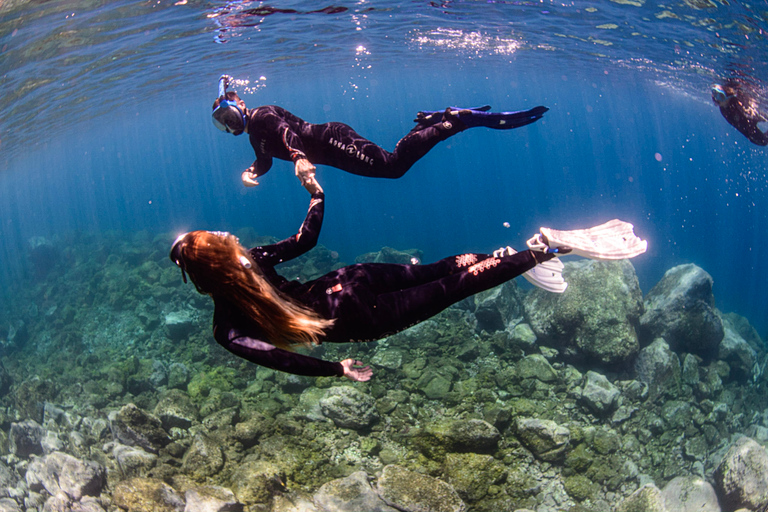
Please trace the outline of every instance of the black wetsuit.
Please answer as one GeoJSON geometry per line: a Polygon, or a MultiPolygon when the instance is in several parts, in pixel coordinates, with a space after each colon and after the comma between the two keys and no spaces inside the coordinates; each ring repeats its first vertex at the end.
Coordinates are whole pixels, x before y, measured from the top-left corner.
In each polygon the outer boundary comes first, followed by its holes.
{"type": "Polygon", "coordinates": [[[248,111],[248,134],[257,158],[253,165],[254,173],[260,177],[271,168],[273,158],[295,161],[299,158],[306,158],[314,164],[329,165],[360,176],[398,179],[438,143],[467,128],[457,117],[449,122],[440,122],[427,126],[419,123],[399,142],[391,153],[356,133],[349,125],[336,122],[321,124],[308,123],[279,106],[270,105],[256,108],[248,111]]]}
{"type": "Polygon", "coordinates": [[[754,144],[762,146],[768,145],[768,133],[764,132],[759,128],[758,123],[768,121],[761,111],[760,112],[756,103],[752,97],[737,88],[732,88],[736,95],[730,98],[725,105],[719,105],[720,111],[723,117],[754,144]]]}
{"type": "MultiPolygon", "coordinates": [[[[269,281],[284,293],[328,319],[336,319],[333,327],[328,330],[321,341],[336,342],[372,341],[400,331],[427,319],[460,300],[503,283],[533,268],[537,262],[531,250],[500,257],[482,254],[466,254],[450,257],[428,265],[405,265],[368,263],[346,266],[307,283],[287,280],[276,272],[275,265],[302,255],[316,245],[323,219],[324,195],[314,194],[306,217],[298,234],[275,244],[251,249],[250,253],[269,281]]],[[[320,376],[343,376],[341,363],[326,361],[276,348],[265,340],[260,328],[224,297],[214,297],[214,336],[217,342],[233,353],[259,365],[299,375],[320,376]]],[[[550,259],[555,255],[538,253],[536,257],[540,262],[550,259]]]]}

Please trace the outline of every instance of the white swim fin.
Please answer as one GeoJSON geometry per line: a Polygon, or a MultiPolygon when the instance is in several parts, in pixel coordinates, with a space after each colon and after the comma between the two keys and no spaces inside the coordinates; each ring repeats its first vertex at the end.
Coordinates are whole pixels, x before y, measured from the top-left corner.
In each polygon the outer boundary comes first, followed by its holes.
{"type": "MultiPolygon", "coordinates": [[[[532,269],[522,274],[525,279],[535,286],[554,293],[563,293],[566,289],[568,285],[564,280],[562,274],[564,267],[563,263],[556,257],[543,263],[539,264],[532,269]]],[[[510,246],[505,247],[493,252],[495,257],[503,256],[505,251],[511,256],[518,252],[510,246]]]]}
{"type": "Polygon", "coordinates": [[[641,239],[634,234],[633,225],[618,219],[614,219],[601,225],[586,229],[563,231],[542,227],[540,233],[531,238],[527,243],[530,249],[545,252],[556,252],[559,247],[572,249],[570,253],[592,259],[601,260],[615,260],[632,258],[647,251],[647,241],[641,239]]]}

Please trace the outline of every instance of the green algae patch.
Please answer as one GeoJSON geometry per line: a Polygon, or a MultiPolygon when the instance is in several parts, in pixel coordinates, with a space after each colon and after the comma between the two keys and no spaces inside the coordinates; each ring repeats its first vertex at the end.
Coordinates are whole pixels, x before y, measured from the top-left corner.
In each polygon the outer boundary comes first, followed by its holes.
{"type": "Polygon", "coordinates": [[[236,376],[235,370],[231,368],[217,367],[210,371],[198,373],[193,376],[187,387],[188,394],[193,401],[197,401],[208,396],[212,389],[217,389],[221,391],[229,391],[233,390],[232,383],[236,376]]]}

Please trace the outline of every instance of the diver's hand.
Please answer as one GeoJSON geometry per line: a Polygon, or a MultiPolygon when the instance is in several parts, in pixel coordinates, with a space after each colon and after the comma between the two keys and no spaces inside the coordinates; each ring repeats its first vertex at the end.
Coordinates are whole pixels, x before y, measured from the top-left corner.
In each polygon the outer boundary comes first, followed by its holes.
{"type": "Polygon", "coordinates": [[[314,175],[307,180],[303,182],[304,188],[311,194],[323,193],[323,190],[314,175]]]}
{"type": "Polygon", "coordinates": [[[370,366],[362,366],[364,362],[351,359],[347,359],[340,362],[344,370],[344,377],[354,381],[365,382],[370,380],[373,372],[370,366]],[[360,368],[355,368],[356,366],[360,368]]]}
{"type": "Polygon", "coordinates": [[[241,179],[245,187],[253,187],[259,185],[258,179],[258,175],[254,172],[255,168],[251,166],[242,173],[241,179]]]}
{"type": "Polygon", "coordinates": [[[304,158],[300,158],[295,161],[295,172],[296,176],[300,179],[303,185],[305,185],[307,181],[314,177],[316,168],[308,159],[304,158]]]}

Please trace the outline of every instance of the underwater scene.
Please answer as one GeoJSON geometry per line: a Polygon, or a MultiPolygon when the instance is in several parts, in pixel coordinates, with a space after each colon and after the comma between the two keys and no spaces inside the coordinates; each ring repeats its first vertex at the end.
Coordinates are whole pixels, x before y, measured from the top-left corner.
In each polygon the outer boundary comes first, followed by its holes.
{"type": "Polygon", "coordinates": [[[768,175],[768,2],[621,0],[553,2],[549,0],[272,2],[208,0],[3,0],[0,4],[0,234],[0,512],[228,512],[557,512],[760,512],[768,510],[768,175]]]}

